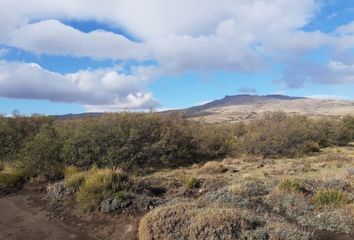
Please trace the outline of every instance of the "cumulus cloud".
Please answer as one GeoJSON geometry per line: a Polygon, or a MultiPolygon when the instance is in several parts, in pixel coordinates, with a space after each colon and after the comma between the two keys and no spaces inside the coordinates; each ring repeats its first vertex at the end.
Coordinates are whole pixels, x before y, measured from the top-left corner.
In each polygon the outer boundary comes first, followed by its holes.
{"type": "MultiPolygon", "coordinates": [[[[341,59],[325,64],[303,62],[304,55],[325,46],[334,49],[340,56],[354,47],[354,22],[340,27],[331,33],[303,30],[321,9],[320,1],[314,0],[172,0],[151,0],[147,1],[135,0],[107,0],[103,2],[98,0],[53,0],[49,1],[37,0],[2,0],[0,4],[0,44],[26,50],[39,55],[68,55],[74,57],[89,57],[95,59],[125,60],[130,59],[140,62],[146,60],[154,60],[164,74],[178,74],[189,72],[227,71],[252,73],[269,69],[268,63],[280,62],[289,66],[284,73],[283,81],[290,87],[301,87],[307,81],[329,84],[353,83],[352,63],[341,59]],[[71,20],[82,22],[93,20],[123,30],[139,40],[132,40],[121,34],[100,30],[86,33],[63,23],[71,20]]],[[[1,89],[0,95],[21,98],[48,99],[54,101],[79,102],[91,110],[102,109],[131,108],[148,107],[155,102],[151,93],[145,91],[147,83],[157,75],[144,72],[148,69],[142,66],[130,75],[125,75],[112,69],[84,70],[69,74],[54,73],[31,64],[2,62],[0,76],[1,89]],[[45,86],[49,92],[40,91],[41,86],[45,86]],[[8,74],[10,70],[17,74],[8,74]],[[20,85],[27,88],[18,89],[20,85]]]]}
{"type": "Polygon", "coordinates": [[[283,77],[281,81],[286,83],[288,88],[301,88],[307,82],[313,82],[323,84],[354,84],[354,64],[348,64],[338,61],[331,60],[325,65],[319,63],[309,62],[302,62],[292,63],[289,67],[285,72],[283,77]]]}
{"type": "Polygon", "coordinates": [[[136,0],[127,1],[123,0],[102,2],[95,0],[89,2],[82,0],[71,1],[65,0],[57,0],[47,1],[33,0],[24,2],[17,0],[0,2],[0,11],[8,11],[19,17],[9,21],[13,27],[13,31],[7,34],[5,43],[20,48],[40,54],[48,54],[82,56],[87,56],[95,58],[125,59],[130,58],[142,60],[150,57],[157,61],[168,71],[178,73],[189,71],[224,70],[253,72],[265,68],[264,53],[268,57],[276,52],[295,52],[304,51],[318,47],[326,41],[326,37],[318,32],[309,33],[299,30],[306,25],[319,7],[315,0],[291,0],[287,1],[271,0],[223,0],[219,1],[211,0],[175,0],[171,1],[157,0],[144,1],[136,0]],[[95,31],[90,33],[84,33],[63,24],[56,20],[46,19],[74,19],[83,21],[91,19],[121,28],[141,39],[141,43],[131,41],[121,35],[108,32],[95,31]],[[27,23],[32,19],[41,20],[37,23],[27,23]]]}
{"type": "Polygon", "coordinates": [[[33,52],[37,54],[60,55],[71,55],[79,57],[87,56],[96,59],[128,59],[145,60],[149,58],[149,52],[143,44],[133,42],[122,36],[110,32],[102,31],[95,31],[88,33],[81,32],[69,26],[63,24],[56,20],[47,20],[36,23],[23,26],[17,29],[9,36],[8,45],[33,52]]]}
{"type": "Polygon", "coordinates": [[[9,98],[42,99],[58,102],[80,103],[88,108],[102,111],[107,110],[102,106],[110,106],[110,110],[133,109],[147,108],[157,106],[157,100],[153,98],[153,95],[145,90],[145,87],[158,71],[153,67],[135,67],[130,75],[121,74],[113,69],[81,70],[75,73],[63,74],[49,71],[34,63],[12,62],[0,61],[0,95],[9,98]]]}

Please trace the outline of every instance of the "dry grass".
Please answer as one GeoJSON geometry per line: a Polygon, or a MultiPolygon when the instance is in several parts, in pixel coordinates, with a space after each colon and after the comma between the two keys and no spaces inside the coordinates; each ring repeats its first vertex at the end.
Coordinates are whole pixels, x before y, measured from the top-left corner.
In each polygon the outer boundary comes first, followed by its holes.
{"type": "Polygon", "coordinates": [[[182,175],[186,179],[198,178],[204,180],[200,190],[201,194],[198,199],[184,198],[183,202],[173,201],[175,205],[156,209],[147,214],[141,222],[138,236],[142,239],[239,239],[243,237],[249,239],[312,239],[314,231],[325,231],[348,233],[353,228],[352,221],[354,214],[354,208],[352,202],[354,186],[354,170],[351,170],[354,163],[354,148],[344,147],[339,149],[326,149],[313,156],[304,157],[300,159],[284,159],[248,161],[241,159],[227,159],[221,162],[210,162],[200,166],[156,173],[153,175],[162,178],[176,178],[181,182],[182,175]],[[249,228],[248,224],[253,221],[259,224],[254,228],[249,228]],[[223,166],[237,171],[223,171],[223,166]],[[242,212],[247,211],[247,218],[242,212]]]}
{"type": "Polygon", "coordinates": [[[215,161],[211,161],[206,163],[202,166],[200,170],[201,173],[212,174],[217,174],[224,173],[229,170],[228,169],[228,168],[223,165],[222,163],[215,161]]]}
{"type": "Polygon", "coordinates": [[[116,171],[109,169],[102,169],[92,168],[82,176],[81,173],[74,174],[67,180],[74,185],[79,185],[78,190],[76,194],[76,199],[80,206],[85,210],[91,210],[95,208],[104,200],[111,196],[115,193],[119,191],[123,191],[127,189],[128,185],[128,179],[126,175],[116,171]],[[79,182],[83,184],[76,184],[79,182]]]}
{"type": "Polygon", "coordinates": [[[25,173],[22,170],[8,164],[6,164],[2,166],[2,170],[0,172],[0,189],[14,186],[18,183],[25,177],[25,173]]]}

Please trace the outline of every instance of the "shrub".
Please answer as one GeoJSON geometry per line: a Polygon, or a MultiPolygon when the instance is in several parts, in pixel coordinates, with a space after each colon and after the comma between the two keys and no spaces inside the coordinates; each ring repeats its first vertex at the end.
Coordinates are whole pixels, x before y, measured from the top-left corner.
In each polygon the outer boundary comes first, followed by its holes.
{"type": "Polygon", "coordinates": [[[277,224],[270,224],[269,228],[270,235],[270,239],[285,240],[301,240],[312,239],[312,234],[301,229],[293,225],[284,223],[280,224],[275,223],[277,224]]]}
{"type": "Polygon", "coordinates": [[[332,232],[350,233],[352,226],[353,222],[352,217],[346,210],[340,209],[330,210],[326,209],[322,211],[313,215],[304,215],[298,218],[300,224],[306,227],[309,227],[315,230],[324,230],[332,232]]]}
{"type": "Polygon", "coordinates": [[[192,212],[190,211],[191,205],[183,203],[171,206],[167,206],[158,208],[148,213],[140,220],[139,227],[138,235],[140,240],[165,239],[165,240],[180,239],[189,239],[189,232],[188,230],[191,223],[192,212]]]}
{"type": "Polygon", "coordinates": [[[64,172],[64,177],[67,178],[68,178],[75,174],[79,172],[79,169],[75,166],[72,165],[65,167],[64,172]]]}
{"type": "Polygon", "coordinates": [[[179,204],[172,206],[167,206],[158,208],[150,212],[141,219],[139,226],[139,239],[143,240],[162,239],[170,240],[177,239],[223,239],[227,240],[236,239],[241,239],[247,231],[257,228],[260,224],[257,220],[250,220],[240,214],[237,210],[217,208],[203,208],[199,209],[190,204],[179,204]]]}
{"type": "Polygon", "coordinates": [[[0,160],[11,158],[18,153],[20,149],[38,133],[42,125],[53,122],[53,118],[39,116],[25,117],[18,116],[12,117],[4,117],[0,115],[0,160]]]}
{"type": "Polygon", "coordinates": [[[313,196],[312,201],[317,205],[323,206],[324,205],[330,205],[334,207],[336,207],[344,205],[350,202],[349,198],[347,194],[341,191],[335,190],[322,190],[318,192],[313,196]]]}
{"type": "Polygon", "coordinates": [[[91,210],[98,206],[99,203],[111,196],[114,192],[127,190],[128,184],[128,179],[127,175],[119,173],[109,169],[101,169],[93,168],[89,170],[85,178],[76,195],[76,199],[80,206],[85,210],[91,210]]]}
{"type": "Polygon", "coordinates": [[[48,175],[52,177],[62,176],[63,165],[60,156],[61,147],[62,143],[55,128],[49,124],[44,124],[40,129],[38,133],[34,138],[27,142],[22,150],[20,155],[23,159],[21,162],[24,169],[32,176],[44,175],[48,175]]]}
{"type": "Polygon", "coordinates": [[[254,229],[261,223],[255,221],[251,221],[243,217],[238,211],[233,209],[211,208],[207,208],[200,211],[196,210],[197,214],[193,217],[190,227],[190,239],[219,239],[221,238],[226,240],[241,239],[247,230],[254,229]]]}
{"type": "Polygon", "coordinates": [[[263,181],[258,179],[253,179],[251,180],[247,180],[238,184],[232,185],[230,188],[230,190],[236,194],[248,196],[259,196],[268,194],[269,192],[263,181]]]}
{"type": "Polygon", "coordinates": [[[251,123],[246,126],[246,133],[239,138],[239,151],[248,154],[252,154],[260,156],[274,158],[285,156],[288,157],[295,157],[303,155],[307,153],[318,152],[320,147],[341,146],[348,144],[351,138],[348,129],[351,124],[351,122],[347,120],[345,124],[341,121],[328,119],[311,120],[303,116],[288,116],[284,113],[270,113],[265,115],[263,119],[258,120],[251,123]]]}
{"type": "Polygon", "coordinates": [[[24,175],[22,171],[14,169],[9,167],[5,167],[0,173],[0,189],[14,186],[22,180],[24,179],[24,175]]]}
{"type": "Polygon", "coordinates": [[[85,179],[87,173],[83,172],[76,172],[78,173],[73,173],[65,177],[64,182],[65,187],[75,189],[73,190],[78,190],[80,186],[81,186],[85,179]]]}
{"type": "Polygon", "coordinates": [[[220,189],[216,191],[206,193],[205,195],[199,198],[198,203],[203,206],[219,208],[243,208],[252,207],[250,201],[247,197],[240,195],[234,193],[224,188],[225,189],[220,189]]]}
{"type": "Polygon", "coordinates": [[[278,189],[282,191],[291,192],[303,192],[305,190],[301,183],[297,180],[294,180],[286,179],[282,181],[281,181],[279,185],[278,184],[278,189]]]}
{"type": "Polygon", "coordinates": [[[191,189],[199,188],[201,184],[201,183],[200,179],[199,179],[194,176],[189,176],[186,174],[181,174],[177,176],[177,178],[186,188],[191,189]]]}
{"type": "Polygon", "coordinates": [[[286,214],[288,216],[292,218],[295,218],[303,216],[314,209],[314,206],[310,204],[310,202],[305,198],[303,194],[295,193],[281,193],[275,192],[271,194],[265,199],[265,203],[269,205],[275,212],[280,213],[286,214]]]}
{"type": "Polygon", "coordinates": [[[200,170],[200,172],[205,173],[212,174],[219,173],[223,173],[227,171],[228,170],[224,165],[219,162],[213,161],[212,161],[204,164],[203,166],[200,170]]]}

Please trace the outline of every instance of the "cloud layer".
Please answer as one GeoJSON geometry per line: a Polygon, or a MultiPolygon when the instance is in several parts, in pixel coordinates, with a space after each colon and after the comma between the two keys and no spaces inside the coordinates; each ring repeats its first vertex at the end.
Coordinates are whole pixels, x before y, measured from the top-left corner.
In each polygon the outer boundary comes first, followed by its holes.
{"type": "Polygon", "coordinates": [[[339,27],[331,33],[324,33],[318,30],[308,31],[303,30],[320,11],[324,1],[310,0],[174,0],[151,0],[147,1],[135,0],[108,0],[103,2],[96,0],[53,0],[49,1],[37,0],[5,0],[0,2],[0,44],[25,50],[38,55],[53,55],[77,57],[89,57],[96,60],[108,59],[113,61],[124,60],[134,60],[142,65],[127,75],[112,69],[83,70],[70,74],[62,74],[50,72],[34,64],[4,61],[0,62],[0,96],[16,98],[47,99],[52,101],[73,102],[81,103],[91,110],[103,109],[110,110],[126,108],[146,108],[157,105],[153,95],[145,90],[148,83],[162,73],[166,75],[190,72],[228,71],[253,73],[270,69],[269,63],[274,62],[286,65],[282,80],[288,87],[295,88],[302,87],[305,82],[310,81],[326,84],[342,84],[353,83],[354,67],[352,54],[348,54],[348,50],[354,49],[354,22],[339,27]],[[63,23],[70,20],[81,21],[93,20],[127,32],[134,40],[122,34],[100,30],[84,32],[63,23]],[[332,55],[326,64],[304,61],[304,55],[324,47],[331,49],[332,55]],[[142,61],[153,60],[157,67],[144,67],[142,61]]]}
{"type": "Polygon", "coordinates": [[[156,74],[156,70],[152,67],[139,67],[134,69],[131,75],[120,74],[113,69],[99,69],[91,71],[81,71],[69,74],[61,74],[48,71],[33,63],[12,62],[0,61],[0,95],[9,98],[42,99],[50,100],[50,101],[79,103],[83,105],[89,110],[105,111],[109,109],[111,110],[134,109],[156,107],[158,102],[153,98],[152,94],[146,91],[145,87],[151,79],[156,74]],[[109,106],[107,109],[103,106],[109,106]]]}

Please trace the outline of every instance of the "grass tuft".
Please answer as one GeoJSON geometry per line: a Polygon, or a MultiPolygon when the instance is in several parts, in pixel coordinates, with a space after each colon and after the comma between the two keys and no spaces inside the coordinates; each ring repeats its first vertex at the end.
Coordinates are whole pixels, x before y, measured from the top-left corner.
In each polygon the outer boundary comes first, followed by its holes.
{"type": "Polygon", "coordinates": [[[350,203],[350,200],[347,194],[341,191],[337,190],[322,190],[318,192],[317,192],[313,198],[312,200],[315,204],[320,206],[329,205],[335,207],[339,207],[344,205],[350,203]]]}

